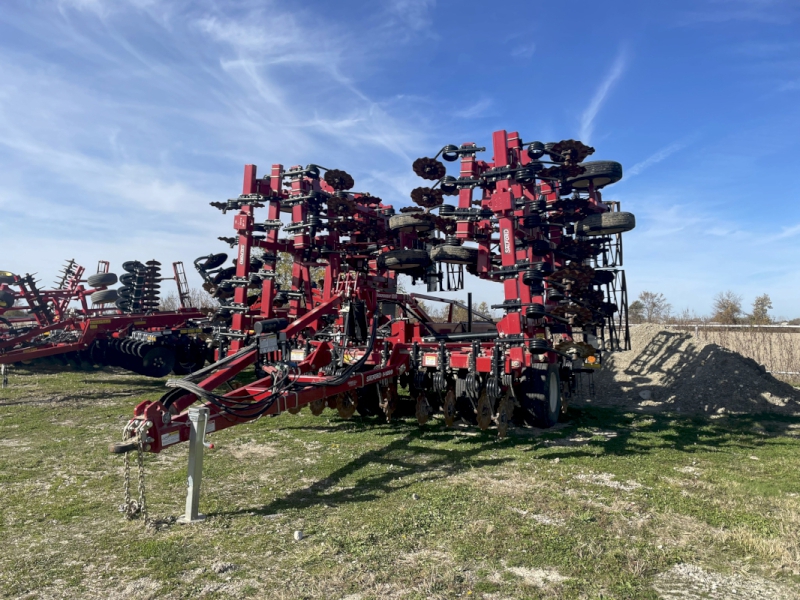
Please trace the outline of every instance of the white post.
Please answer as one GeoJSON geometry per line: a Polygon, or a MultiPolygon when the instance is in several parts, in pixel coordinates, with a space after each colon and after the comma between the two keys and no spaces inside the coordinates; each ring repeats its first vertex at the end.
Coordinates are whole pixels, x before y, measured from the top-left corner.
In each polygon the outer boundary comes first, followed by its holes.
{"type": "Polygon", "coordinates": [[[204,441],[209,412],[208,408],[202,407],[191,407],[188,412],[191,428],[190,432],[187,491],[185,514],[177,520],[185,524],[194,523],[204,520],[206,515],[199,514],[199,500],[202,476],[204,441]]]}

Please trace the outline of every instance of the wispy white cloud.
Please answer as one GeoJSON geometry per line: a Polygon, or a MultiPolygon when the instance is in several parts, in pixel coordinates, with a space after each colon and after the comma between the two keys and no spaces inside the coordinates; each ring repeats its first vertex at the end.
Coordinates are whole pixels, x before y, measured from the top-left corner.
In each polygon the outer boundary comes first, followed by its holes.
{"type": "Polygon", "coordinates": [[[462,109],[458,110],[453,113],[457,118],[469,119],[478,117],[484,115],[486,112],[493,104],[492,100],[488,98],[484,98],[477,101],[473,104],[462,109]]]}
{"type": "MultiPolygon", "coordinates": [[[[418,101],[400,98],[373,99],[359,87],[359,75],[370,56],[377,60],[383,47],[395,50],[397,38],[383,30],[379,36],[361,35],[355,44],[341,24],[319,23],[313,13],[283,10],[278,4],[239,3],[236,11],[218,12],[214,2],[183,4],[145,0],[55,0],[51,5],[3,15],[0,25],[14,27],[35,49],[23,54],[0,45],[0,178],[0,204],[4,208],[0,231],[5,242],[32,248],[23,255],[16,252],[11,269],[45,271],[54,256],[107,246],[101,257],[129,259],[136,248],[162,260],[205,252],[229,226],[207,203],[236,195],[243,163],[290,164],[315,162],[349,170],[360,188],[405,206],[409,198],[396,185],[426,142],[426,121],[407,108],[418,101]],[[91,235],[103,243],[75,243],[81,235],[91,235]],[[113,247],[124,241],[125,253],[113,247]]],[[[420,5],[406,28],[421,27],[427,2],[420,5]]]]}
{"type": "Polygon", "coordinates": [[[623,47],[618,53],[611,68],[593,96],[591,101],[581,116],[581,120],[579,137],[582,142],[589,144],[594,130],[594,123],[598,113],[615,83],[620,79],[623,74],[627,64],[627,54],[623,47]]]}
{"type": "Polygon", "coordinates": [[[673,154],[685,148],[689,142],[685,141],[673,143],[663,148],[641,161],[635,164],[626,171],[626,180],[636,176],[650,167],[663,161],[673,154]]]}
{"type": "Polygon", "coordinates": [[[795,0],[706,0],[706,3],[699,3],[696,9],[681,14],[679,24],[686,26],[713,23],[723,23],[733,21],[747,21],[775,25],[791,25],[800,15],[800,8],[795,0]]]}
{"type": "Polygon", "coordinates": [[[431,13],[436,4],[436,0],[389,0],[388,7],[388,12],[399,22],[405,25],[415,31],[421,31],[427,29],[432,25],[433,19],[431,13]]]}
{"type": "Polygon", "coordinates": [[[780,233],[776,235],[770,236],[764,241],[768,242],[773,241],[782,240],[800,235],[800,223],[791,227],[782,228],[784,229],[780,233]]]}
{"type": "Polygon", "coordinates": [[[536,49],[536,44],[531,42],[529,43],[523,43],[516,46],[510,53],[512,57],[519,58],[528,59],[532,57],[535,53],[536,49]]]}

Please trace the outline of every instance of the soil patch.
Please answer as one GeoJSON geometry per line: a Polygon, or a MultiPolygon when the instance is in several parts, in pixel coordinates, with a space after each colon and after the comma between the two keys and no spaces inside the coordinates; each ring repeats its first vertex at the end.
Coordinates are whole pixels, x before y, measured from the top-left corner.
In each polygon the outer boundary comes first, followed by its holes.
{"type": "Polygon", "coordinates": [[[632,351],[607,354],[605,368],[595,375],[596,397],[585,400],[587,404],[657,410],[670,410],[691,414],[738,414],[771,412],[789,415],[800,415],[800,391],[770,375],[763,366],[751,359],[723,347],[694,338],[690,333],[667,330],[657,325],[638,325],[631,328],[632,351]]]}

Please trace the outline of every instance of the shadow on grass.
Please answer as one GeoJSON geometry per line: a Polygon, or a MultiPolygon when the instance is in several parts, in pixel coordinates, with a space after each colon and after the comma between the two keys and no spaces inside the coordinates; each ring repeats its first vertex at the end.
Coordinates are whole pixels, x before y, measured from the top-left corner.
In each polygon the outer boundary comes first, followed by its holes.
{"type": "Polygon", "coordinates": [[[371,419],[336,421],[317,427],[308,424],[293,426],[293,430],[320,431],[344,433],[371,430],[376,437],[403,435],[381,448],[365,452],[326,477],[263,506],[215,513],[220,516],[255,513],[267,515],[299,507],[367,502],[387,493],[406,488],[418,480],[408,476],[425,473],[427,482],[443,479],[473,468],[496,467],[515,460],[513,456],[497,456],[498,452],[517,449],[526,452],[540,452],[542,460],[593,457],[604,455],[621,456],[644,455],[668,449],[689,453],[731,450],[753,450],[763,445],[771,438],[787,435],[792,427],[800,426],[800,418],[765,414],[716,419],[665,414],[633,415],[614,410],[593,407],[581,410],[571,410],[565,421],[552,430],[530,429],[515,429],[504,440],[498,440],[494,430],[483,432],[474,427],[466,430],[445,428],[438,420],[422,429],[412,420],[378,423],[371,419]],[[345,489],[338,489],[346,479],[350,480],[363,470],[363,475],[345,489]],[[384,467],[378,472],[366,472],[367,468],[376,465],[384,467]]]}
{"type": "MultiPolygon", "coordinates": [[[[326,477],[261,507],[209,513],[218,516],[229,516],[252,513],[266,515],[301,506],[326,505],[368,502],[388,493],[406,488],[416,482],[408,477],[416,474],[427,473],[426,481],[432,481],[447,478],[473,468],[496,467],[513,460],[513,457],[501,457],[481,458],[482,454],[491,446],[497,447],[497,440],[488,440],[486,435],[470,438],[467,447],[458,449],[444,448],[435,442],[452,442],[452,431],[432,429],[426,430],[409,423],[396,423],[375,425],[371,428],[377,436],[395,436],[399,433],[405,434],[381,448],[365,452],[326,477]],[[354,486],[336,490],[343,481],[362,470],[377,464],[385,468],[378,473],[365,473],[356,481],[354,486]],[[426,444],[413,444],[419,440],[426,444]]],[[[325,428],[329,431],[354,431],[353,422],[334,423],[325,428]]],[[[301,426],[295,429],[319,430],[319,428],[301,426]]]]}

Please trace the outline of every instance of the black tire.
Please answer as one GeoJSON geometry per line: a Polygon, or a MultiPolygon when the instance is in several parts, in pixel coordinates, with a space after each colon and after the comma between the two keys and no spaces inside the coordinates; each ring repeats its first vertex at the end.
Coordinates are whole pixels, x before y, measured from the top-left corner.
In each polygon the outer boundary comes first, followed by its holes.
{"type": "Polygon", "coordinates": [[[415,249],[416,250],[393,250],[380,255],[378,262],[379,268],[387,269],[397,271],[409,271],[427,268],[431,263],[431,259],[427,251],[415,249]]]}
{"type": "Polygon", "coordinates": [[[583,163],[579,166],[585,167],[585,172],[578,176],[572,178],[568,178],[567,181],[574,189],[587,189],[592,181],[596,190],[603,187],[617,182],[622,179],[623,173],[622,164],[612,161],[592,161],[583,163]]]}
{"type": "Polygon", "coordinates": [[[424,213],[413,213],[411,214],[401,214],[390,217],[389,222],[389,228],[394,231],[406,233],[414,231],[421,232],[429,231],[433,229],[434,225],[432,217],[428,214],[424,213]]]}
{"type": "Polygon", "coordinates": [[[12,308],[16,300],[14,294],[4,291],[0,291],[0,308],[12,308]]]}
{"type": "Polygon", "coordinates": [[[439,245],[431,250],[430,255],[432,261],[452,264],[473,265],[477,265],[478,255],[478,249],[473,247],[446,245],[439,245]]]}
{"type": "Polygon", "coordinates": [[[118,293],[116,289],[109,289],[95,292],[91,296],[91,300],[93,304],[100,304],[115,303],[118,299],[118,293]]]}
{"type": "Polygon", "coordinates": [[[130,273],[134,273],[140,269],[144,269],[144,264],[139,261],[128,261],[122,264],[123,270],[130,273]]]}
{"type": "Polygon", "coordinates": [[[163,347],[154,347],[146,353],[141,360],[142,368],[142,374],[149,377],[162,377],[170,373],[173,369],[175,362],[175,354],[171,349],[163,347]]]}
{"type": "Polygon", "coordinates": [[[229,256],[224,253],[218,253],[208,256],[199,258],[195,260],[196,267],[206,271],[214,269],[223,265],[229,256]]]}
{"type": "Polygon", "coordinates": [[[559,370],[556,364],[536,363],[524,371],[520,381],[520,401],[524,410],[524,418],[530,424],[544,428],[552,427],[558,422],[562,408],[559,370]]]}
{"type": "Polygon", "coordinates": [[[184,347],[178,347],[176,350],[176,358],[172,372],[177,375],[184,375],[192,373],[202,368],[205,363],[205,343],[201,346],[191,344],[184,347]]]}
{"type": "Polygon", "coordinates": [[[136,281],[138,277],[136,274],[130,273],[125,273],[119,277],[119,282],[124,286],[132,286],[136,281]]]}
{"type": "Polygon", "coordinates": [[[626,212],[608,212],[591,215],[578,222],[575,226],[575,230],[578,235],[589,236],[610,235],[629,231],[635,228],[635,217],[632,213],[626,212]]]}
{"type": "Polygon", "coordinates": [[[117,275],[113,273],[99,273],[91,275],[87,279],[88,286],[92,288],[103,287],[107,287],[116,284],[118,280],[117,275]]]}
{"type": "Polygon", "coordinates": [[[15,276],[12,272],[0,270],[0,284],[12,284],[15,280],[15,276]]]}

